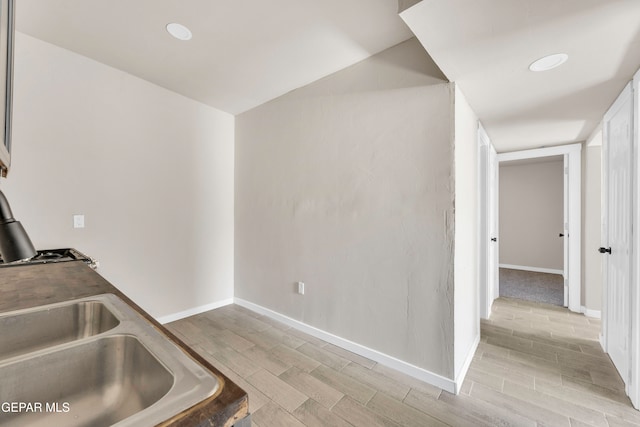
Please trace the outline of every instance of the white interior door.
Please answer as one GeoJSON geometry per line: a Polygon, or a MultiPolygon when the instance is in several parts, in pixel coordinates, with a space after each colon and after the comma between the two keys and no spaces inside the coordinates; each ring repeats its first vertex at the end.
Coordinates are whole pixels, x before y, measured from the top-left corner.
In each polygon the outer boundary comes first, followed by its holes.
{"type": "Polygon", "coordinates": [[[488,282],[490,291],[491,301],[499,297],[499,262],[498,225],[499,205],[498,203],[499,191],[498,187],[499,183],[499,167],[496,149],[490,143],[489,150],[489,175],[488,186],[489,192],[488,197],[489,201],[488,205],[489,233],[490,238],[489,257],[488,263],[489,267],[488,272],[488,282]]]}
{"type": "Polygon", "coordinates": [[[631,358],[628,394],[632,403],[636,409],[640,409],[640,285],[639,271],[640,263],[640,237],[633,231],[640,223],[640,204],[637,196],[640,192],[640,180],[638,168],[640,161],[639,145],[640,141],[640,69],[633,78],[633,132],[633,157],[632,164],[633,176],[632,193],[633,199],[632,234],[632,260],[631,265],[632,269],[631,276],[631,304],[630,308],[631,314],[631,331],[629,351],[631,358]]]}
{"type": "Polygon", "coordinates": [[[569,154],[564,154],[564,171],[563,175],[564,179],[563,206],[563,228],[562,232],[563,244],[563,268],[564,290],[564,300],[563,304],[566,308],[569,303],[569,245],[569,200],[569,154]]]}
{"type": "Polygon", "coordinates": [[[479,186],[479,266],[480,291],[479,300],[480,317],[484,319],[488,319],[491,313],[491,305],[489,301],[488,278],[489,237],[488,222],[488,187],[489,149],[488,141],[483,134],[482,126],[480,124],[478,132],[479,166],[478,170],[479,174],[478,178],[479,186]]]}
{"type": "Polygon", "coordinates": [[[606,176],[605,193],[605,228],[604,245],[600,250],[604,257],[604,279],[606,286],[606,341],[607,351],[625,383],[628,384],[629,377],[630,355],[629,351],[630,321],[631,244],[632,240],[631,230],[632,198],[632,91],[629,84],[605,116],[603,127],[604,145],[604,172],[606,176]]]}
{"type": "Polygon", "coordinates": [[[480,314],[482,318],[488,319],[491,313],[492,302],[498,297],[498,258],[497,253],[498,249],[497,240],[497,173],[498,169],[497,154],[481,124],[478,130],[479,156],[480,218],[480,267],[479,272],[481,281],[480,288],[480,314]]]}

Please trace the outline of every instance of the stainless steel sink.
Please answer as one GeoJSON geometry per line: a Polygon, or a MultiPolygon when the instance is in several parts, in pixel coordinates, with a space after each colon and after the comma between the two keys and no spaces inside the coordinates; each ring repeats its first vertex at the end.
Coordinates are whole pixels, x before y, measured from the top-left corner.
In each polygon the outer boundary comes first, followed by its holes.
{"type": "Polygon", "coordinates": [[[18,342],[19,331],[6,332],[5,325],[10,325],[10,319],[23,325],[33,325],[27,328],[29,340],[42,335],[30,330],[51,327],[42,321],[43,309],[61,313],[65,311],[91,313],[90,318],[96,317],[101,319],[94,321],[80,315],[75,322],[63,322],[65,332],[58,335],[73,338],[49,340],[47,345],[23,345],[19,354],[15,352],[0,361],[0,426],[50,426],[54,425],[98,427],[103,426],[155,426],[219,391],[220,385],[217,378],[194,361],[128,305],[114,295],[106,294],[95,297],[0,315],[0,342],[18,342]],[[27,319],[32,316],[36,320],[32,323],[27,319]],[[93,325],[89,327],[77,327],[84,324],[93,325]]]}
{"type": "Polygon", "coordinates": [[[119,324],[119,320],[99,301],[86,301],[74,303],[36,308],[18,312],[18,313],[0,316],[0,360],[63,343],[99,334],[115,327],[119,324]]]}

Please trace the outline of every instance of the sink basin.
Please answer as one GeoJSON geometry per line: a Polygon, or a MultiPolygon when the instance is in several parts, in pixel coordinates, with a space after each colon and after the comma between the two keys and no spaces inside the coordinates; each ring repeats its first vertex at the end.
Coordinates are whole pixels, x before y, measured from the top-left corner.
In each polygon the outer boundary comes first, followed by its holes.
{"type": "MultiPolygon", "coordinates": [[[[54,420],[56,425],[110,426],[150,406],[166,394],[172,387],[174,380],[172,373],[155,358],[134,336],[118,335],[103,338],[6,365],[0,368],[2,387],[0,391],[0,402],[49,402],[49,409],[43,404],[43,410],[61,411],[51,415],[51,420],[41,419],[42,426],[54,420]],[[65,412],[66,402],[70,411],[65,412]]],[[[25,413],[0,413],[0,425],[23,425],[36,426],[41,416],[40,412],[25,413]]]]}
{"type": "Polygon", "coordinates": [[[198,364],[128,305],[114,295],[105,294],[65,303],[8,313],[0,317],[0,342],[2,347],[16,343],[21,350],[4,351],[8,356],[0,359],[0,426],[27,426],[34,427],[55,425],[96,427],[107,426],[155,426],[220,391],[219,379],[198,364]],[[24,327],[27,338],[21,341],[19,331],[8,331],[6,328],[24,327]],[[53,319],[61,319],[61,328],[52,327],[53,319]],[[47,330],[56,338],[39,341],[39,337],[48,337],[47,330]]]}
{"type": "Polygon", "coordinates": [[[99,334],[115,327],[119,324],[119,320],[99,301],[87,301],[75,303],[51,306],[21,311],[15,314],[0,315],[0,360],[63,343],[99,334]]]}

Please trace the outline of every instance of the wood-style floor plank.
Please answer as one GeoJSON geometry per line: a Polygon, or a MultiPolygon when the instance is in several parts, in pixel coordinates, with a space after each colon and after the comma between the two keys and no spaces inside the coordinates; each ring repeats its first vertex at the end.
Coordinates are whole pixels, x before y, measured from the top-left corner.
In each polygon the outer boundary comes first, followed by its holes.
{"type": "Polygon", "coordinates": [[[293,367],[280,375],[279,378],[326,408],[331,409],[345,394],[328,385],[298,368],[293,367]]]}

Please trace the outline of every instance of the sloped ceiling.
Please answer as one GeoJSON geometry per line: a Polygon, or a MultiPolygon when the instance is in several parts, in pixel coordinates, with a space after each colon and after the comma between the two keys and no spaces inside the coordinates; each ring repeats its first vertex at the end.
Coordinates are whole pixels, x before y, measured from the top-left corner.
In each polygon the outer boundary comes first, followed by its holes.
{"type": "Polygon", "coordinates": [[[632,0],[423,0],[400,14],[448,78],[457,82],[472,107],[478,115],[498,151],[502,152],[585,141],[596,127],[609,107],[640,66],[640,1],[632,0]],[[547,72],[535,73],[528,70],[529,65],[538,58],[552,53],[568,53],[569,59],[563,66],[547,72]]]}
{"type": "Polygon", "coordinates": [[[211,106],[233,114],[242,112],[353,64],[414,36],[397,14],[397,0],[236,0],[230,1],[196,0],[17,0],[16,13],[17,30],[109,65],[211,106]],[[187,26],[193,32],[193,40],[186,42],[173,39],[165,30],[166,23],[177,22],[187,26]]]}

